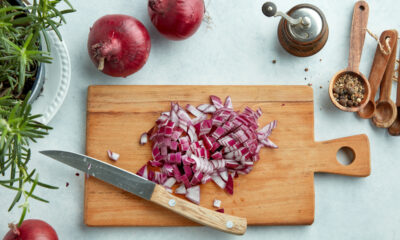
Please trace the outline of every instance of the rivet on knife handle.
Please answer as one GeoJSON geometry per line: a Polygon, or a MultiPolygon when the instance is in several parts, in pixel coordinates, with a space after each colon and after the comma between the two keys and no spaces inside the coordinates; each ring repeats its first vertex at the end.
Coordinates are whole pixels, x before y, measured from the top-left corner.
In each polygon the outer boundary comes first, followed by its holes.
{"type": "Polygon", "coordinates": [[[153,193],[151,197],[150,201],[158,204],[197,223],[211,227],[225,232],[239,235],[243,235],[246,231],[247,227],[247,219],[229,215],[221,213],[196,205],[191,203],[187,201],[174,196],[170,194],[160,185],[156,185],[153,193]]]}

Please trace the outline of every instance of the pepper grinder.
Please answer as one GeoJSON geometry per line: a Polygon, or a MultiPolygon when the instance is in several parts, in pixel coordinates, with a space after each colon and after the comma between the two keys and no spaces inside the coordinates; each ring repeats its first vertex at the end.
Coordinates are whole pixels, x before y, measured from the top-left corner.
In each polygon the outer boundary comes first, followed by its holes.
{"type": "Polygon", "coordinates": [[[271,2],[267,2],[263,4],[262,9],[263,14],[268,17],[275,17],[280,16],[281,18],[278,28],[278,34],[279,42],[286,51],[295,56],[304,57],[310,56],[321,50],[325,44],[328,38],[329,29],[324,15],[320,9],[313,5],[309,4],[300,4],[295,6],[291,9],[286,14],[277,10],[277,8],[275,4],[271,2]]]}

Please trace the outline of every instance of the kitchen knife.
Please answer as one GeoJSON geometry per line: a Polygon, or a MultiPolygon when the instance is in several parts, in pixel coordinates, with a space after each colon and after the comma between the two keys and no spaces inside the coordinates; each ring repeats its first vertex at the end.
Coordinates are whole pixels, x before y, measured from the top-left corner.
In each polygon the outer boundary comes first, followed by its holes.
{"type": "Polygon", "coordinates": [[[137,175],[112,165],[90,157],[80,154],[64,151],[52,150],[39,152],[58,161],[85,172],[90,175],[115,186],[138,196],[144,199],[160,205],[197,223],[211,227],[224,232],[240,235],[245,233],[247,226],[247,219],[221,213],[196,205],[175,196],[167,192],[165,188],[146,179],[137,175]]]}

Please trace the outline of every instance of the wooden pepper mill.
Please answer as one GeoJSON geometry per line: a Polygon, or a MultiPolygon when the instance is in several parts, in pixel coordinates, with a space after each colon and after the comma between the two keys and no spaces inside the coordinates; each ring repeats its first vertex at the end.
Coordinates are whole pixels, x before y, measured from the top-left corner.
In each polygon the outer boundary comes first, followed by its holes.
{"type": "Polygon", "coordinates": [[[286,14],[277,10],[277,8],[275,4],[271,2],[265,2],[262,7],[262,12],[268,17],[272,17],[282,16],[278,28],[278,36],[280,43],[285,50],[291,54],[296,56],[303,57],[311,56],[321,50],[325,44],[328,38],[329,29],[324,14],[318,8],[310,4],[300,4],[295,6],[291,9],[286,14]]]}

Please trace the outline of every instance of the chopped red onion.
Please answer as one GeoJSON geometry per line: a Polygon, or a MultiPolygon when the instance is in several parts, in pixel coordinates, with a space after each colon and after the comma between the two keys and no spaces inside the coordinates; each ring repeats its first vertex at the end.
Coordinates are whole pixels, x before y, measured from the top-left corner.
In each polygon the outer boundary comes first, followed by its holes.
{"type": "Polygon", "coordinates": [[[221,206],[221,200],[215,199],[213,203],[213,206],[217,208],[220,208],[221,206]]]}
{"type": "Polygon", "coordinates": [[[172,188],[172,186],[176,183],[176,179],[172,177],[168,178],[163,184],[164,187],[172,188]]]}
{"type": "Polygon", "coordinates": [[[154,160],[150,160],[149,162],[151,166],[156,167],[162,167],[163,165],[164,164],[160,161],[154,160]]]}
{"type": "Polygon", "coordinates": [[[196,186],[192,186],[194,187],[187,188],[187,194],[184,196],[187,198],[191,201],[197,204],[200,204],[200,186],[198,185],[196,186]]]}
{"type": "Polygon", "coordinates": [[[191,114],[192,114],[197,117],[200,117],[206,115],[200,111],[192,105],[188,104],[187,103],[186,108],[191,114]]]}
{"type": "Polygon", "coordinates": [[[216,111],[216,107],[214,105],[208,104],[204,104],[200,105],[196,108],[200,111],[204,113],[214,113],[216,111]]]}
{"type": "Polygon", "coordinates": [[[119,159],[120,155],[117,153],[110,151],[112,150],[107,150],[107,153],[110,160],[117,161],[119,159]]]}
{"type": "Polygon", "coordinates": [[[225,183],[222,178],[216,173],[215,173],[211,176],[212,179],[221,189],[225,189],[226,185],[226,181],[225,183]]]}
{"type": "Polygon", "coordinates": [[[203,177],[201,181],[202,184],[205,184],[213,179],[211,177],[210,175],[207,175],[203,176],[203,177]]]}
{"type": "Polygon", "coordinates": [[[216,96],[212,95],[211,97],[210,95],[210,98],[212,102],[216,109],[219,109],[225,106],[222,105],[222,102],[220,98],[216,96]]]}
{"type": "Polygon", "coordinates": [[[225,100],[224,107],[226,108],[233,109],[232,101],[230,96],[227,96],[225,100]]]}
{"type": "Polygon", "coordinates": [[[228,173],[226,170],[224,171],[219,172],[220,176],[222,179],[223,180],[226,182],[228,181],[228,173]]]}
{"type": "Polygon", "coordinates": [[[155,181],[155,172],[151,170],[148,170],[148,174],[147,179],[151,181],[155,181]]]}
{"type": "Polygon", "coordinates": [[[229,194],[233,194],[233,179],[240,175],[247,174],[254,168],[254,162],[259,161],[259,153],[263,147],[278,148],[269,138],[273,129],[277,127],[277,122],[273,121],[259,130],[258,121],[262,114],[261,109],[253,110],[246,106],[242,112],[233,110],[232,99],[228,96],[223,104],[218,96],[210,96],[211,104],[202,104],[196,107],[189,104],[184,109],[177,103],[171,103],[171,108],[169,112],[163,112],[157,120],[155,126],[141,136],[140,143],[145,144],[149,138],[152,143],[152,158],[148,163],[159,170],[152,171],[148,169],[146,164],[139,170],[137,174],[154,182],[162,185],[170,192],[175,185],[179,184],[175,191],[176,194],[184,194],[190,201],[200,204],[200,184],[205,184],[212,180],[229,194]]]}
{"type": "Polygon", "coordinates": [[[172,165],[168,164],[164,164],[162,168],[161,167],[161,172],[165,173],[168,177],[174,176],[174,167],[173,169],[172,165]]]}
{"type": "Polygon", "coordinates": [[[216,211],[222,213],[224,213],[224,208],[219,209],[215,210],[216,211]]]}
{"type": "Polygon", "coordinates": [[[181,182],[182,181],[186,188],[192,187],[191,186],[190,182],[189,180],[187,176],[188,175],[182,175],[180,178],[181,182]]]}
{"type": "Polygon", "coordinates": [[[148,140],[148,134],[147,133],[143,133],[140,138],[139,144],[140,143],[142,145],[146,144],[148,140]]]}
{"type": "Polygon", "coordinates": [[[228,177],[228,181],[227,181],[225,190],[230,194],[233,195],[233,179],[231,175],[229,173],[228,177]]]}
{"type": "Polygon", "coordinates": [[[148,177],[147,164],[143,165],[145,166],[142,166],[136,174],[140,176],[142,176],[142,177],[147,179],[148,177]]]}
{"type": "Polygon", "coordinates": [[[187,191],[184,184],[182,184],[177,188],[176,188],[175,192],[176,194],[180,194],[184,195],[187,194],[187,191]]]}

